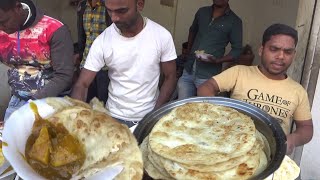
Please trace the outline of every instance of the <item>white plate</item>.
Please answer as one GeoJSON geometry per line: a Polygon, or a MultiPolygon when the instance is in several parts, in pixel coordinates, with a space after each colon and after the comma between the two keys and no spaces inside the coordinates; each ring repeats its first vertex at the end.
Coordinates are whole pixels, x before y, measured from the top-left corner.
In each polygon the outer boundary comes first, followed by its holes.
{"type": "Polygon", "coordinates": [[[0,168],[0,179],[4,178],[16,172],[13,170],[7,171],[9,172],[4,173],[2,173],[10,167],[10,164],[6,159],[3,164],[0,168]]]}
{"type": "MultiPolygon", "coordinates": [[[[2,137],[4,142],[6,142],[9,146],[3,146],[3,153],[6,158],[9,162],[13,168],[22,179],[43,180],[46,179],[41,176],[32,169],[26,161],[23,156],[25,155],[25,147],[27,139],[30,136],[33,124],[35,119],[34,114],[30,107],[29,103],[27,103],[12,114],[6,122],[4,128],[2,137]]],[[[32,101],[37,105],[39,113],[41,117],[45,118],[49,116],[56,111],[51,106],[46,103],[45,99],[32,101]]],[[[119,168],[110,168],[108,167],[101,172],[101,174],[105,174],[107,172],[106,174],[113,174],[114,177],[119,174],[122,169],[119,172],[119,168]]],[[[94,178],[97,180],[102,179],[104,180],[111,179],[113,178],[105,177],[102,178],[99,174],[99,178],[94,178]]],[[[63,101],[67,101],[64,99],[59,97],[63,101]]]]}

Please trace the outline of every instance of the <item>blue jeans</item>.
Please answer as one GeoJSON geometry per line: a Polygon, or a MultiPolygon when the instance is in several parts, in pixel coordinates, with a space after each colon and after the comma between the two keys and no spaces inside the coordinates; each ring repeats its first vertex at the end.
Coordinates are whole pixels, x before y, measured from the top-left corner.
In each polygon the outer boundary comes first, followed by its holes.
{"type": "Polygon", "coordinates": [[[11,114],[22,106],[28,102],[26,101],[21,99],[16,96],[13,95],[10,100],[7,108],[5,114],[4,121],[6,121],[11,115],[11,114]]]}
{"type": "Polygon", "coordinates": [[[128,121],[120,119],[113,117],[112,118],[123,124],[127,125],[129,128],[137,124],[138,124],[138,122],[132,121],[128,121]]]}
{"type": "Polygon", "coordinates": [[[195,73],[190,74],[185,70],[184,69],[182,76],[179,78],[177,86],[178,90],[178,99],[184,99],[189,97],[196,96],[197,92],[197,88],[208,79],[202,79],[198,78],[193,74],[195,73]]]}

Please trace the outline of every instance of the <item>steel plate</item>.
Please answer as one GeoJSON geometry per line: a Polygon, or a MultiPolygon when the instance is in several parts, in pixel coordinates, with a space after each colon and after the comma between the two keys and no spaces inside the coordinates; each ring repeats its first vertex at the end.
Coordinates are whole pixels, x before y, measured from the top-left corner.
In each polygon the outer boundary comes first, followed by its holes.
{"type": "Polygon", "coordinates": [[[194,97],[186,99],[170,102],[159,109],[151,112],[145,116],[135,129],[134,134],[139,144],[142,142],[145,137],[149,134],[153,127],[161,117],[169,113],[173,109],[186,103],[191,102],[205,102],[214,104],[221,105],[233,108],[249,116],[253,119],[257,129],[263,134],[265,135],[269,142],[271,150],[271,161],[266,169],[260,174],[252,179],[263,179],[267,177],[271,174],[278,169],[286,153],[286,137],[284,132],[278,122],[272,117],[265,112],[258,108],[245,102],[228,98],[220,97],[194,97]]]}

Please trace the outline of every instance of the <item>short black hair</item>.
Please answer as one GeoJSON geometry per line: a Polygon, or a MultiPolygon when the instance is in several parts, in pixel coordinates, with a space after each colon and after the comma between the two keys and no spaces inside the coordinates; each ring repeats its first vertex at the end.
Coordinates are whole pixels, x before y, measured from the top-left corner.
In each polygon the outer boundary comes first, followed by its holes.
{"type": "Polygon", "coordinates": [[[182,42],[182,47],[185,49],[189,48],[188,47],[188,42],[184,42],[183,44],[182,42]]]}
{"type": "Polygon", "coordinates": [[[266,45],[264,44],[271,39],[271,36],[278,35],[287,35],[292,37],[295,41],[295,46],[297,45],[298,41],[298,32],[293,28],[287,25],[283,24],[274,24],[270,26],[264,31],[262,42],[262,45],[266,45]]]}
{"type": "Polygon", "coordinates": [[[5,10],[3,11],[7,11],[14,8],[17,2],[19,2],[19,0],[0,0],[0,9],[5,10]]]}

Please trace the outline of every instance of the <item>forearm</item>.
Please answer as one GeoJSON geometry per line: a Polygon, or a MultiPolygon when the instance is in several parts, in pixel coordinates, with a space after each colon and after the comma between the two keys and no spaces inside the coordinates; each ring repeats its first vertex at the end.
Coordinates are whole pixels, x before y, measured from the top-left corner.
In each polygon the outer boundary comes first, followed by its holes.
{"type": "Polygon", "coordinates": [[[74,87],[73,88],[71,95],[71,98],[77,99],[85,102],[87,98],[88,87],[85,86],[80,84],[76,83],[74,87]]]}
{"type": "Polygon", "coordinates": [[[197,88],[197,96],[214,96],[219,92],[216,92],[213,88],[211,84],[205,83],[201,85],[197,88]]]}
{"type": "Polygon", "coordinates": [[[191,49],[194,41],[195,33],[194,33],[190,31],[189,30],[188,41],[187,54],[190,54],[191,53],[191,49]]]}
{"type": "Polygon", "coordinates": [[[230,55],[226,55],[226,56],[221,57],[223,58],[217,58],[215,63],[219,63],[232,62],[234,61],[234,58],[230,55]]]}
{"type": "Polygon", "coordinates": [[[158,98],[154,109],[157,109],[170,100],[170,98],[176,87],[176,84],[177,80],[175,74],[169,77],[165,77],[165,79],[160,89],[160,93],[158,98]]]}
{"type": "Polygon", "coordinates": [[[66,72],[64,74],[56,75],[44,86],[45,87],[35,93],[34,97],[35,99],[39,99],[49,97],[55,97],[59,95],[61,93],[71,88],[73,73],[73,69],[69,69],[71,70],[66,70],[66,72]]]}
{"type": "Polygon", "coordinates": [[[306,126],[302,129],[298,129],[291,134],[287,135],[287,137],[292,138],[290,139],[294,139],[293,140],[295,147],[303,145],[311,141],[311,140],[313,136],[313,127],[311,126],[306,126]]]}

